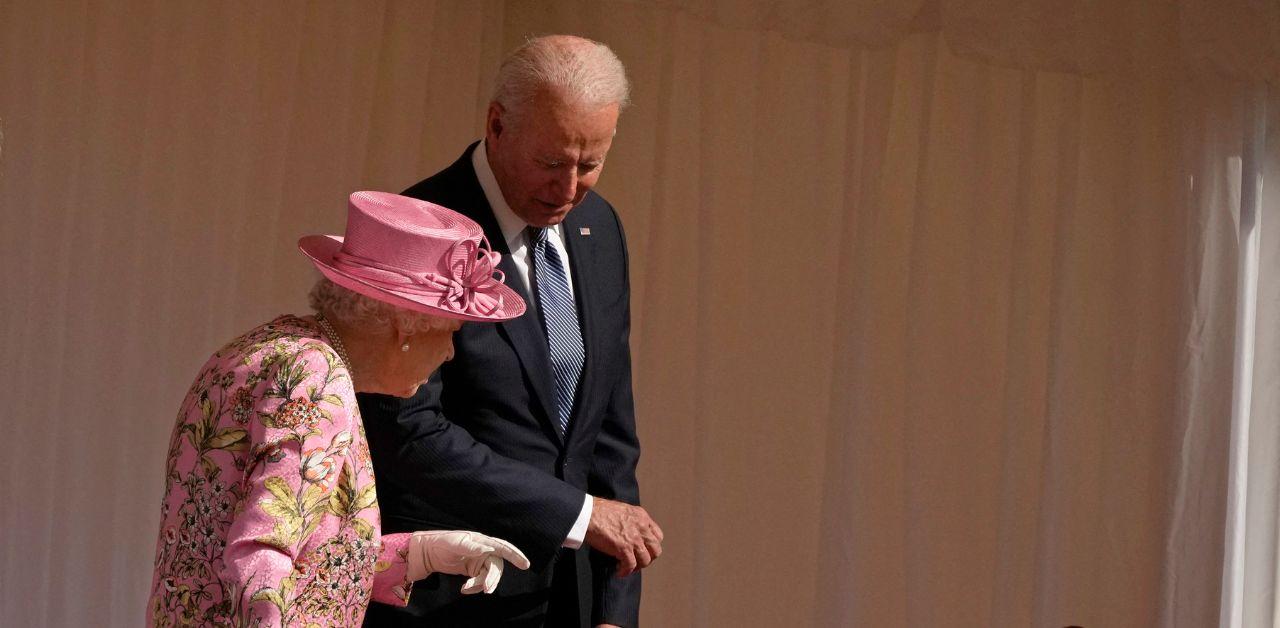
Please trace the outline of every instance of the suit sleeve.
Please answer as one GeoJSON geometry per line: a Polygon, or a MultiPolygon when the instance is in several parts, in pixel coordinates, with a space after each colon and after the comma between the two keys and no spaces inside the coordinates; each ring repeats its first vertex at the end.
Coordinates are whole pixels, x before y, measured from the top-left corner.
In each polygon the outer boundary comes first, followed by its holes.
{"type": "MultiPolygon", "coordinates": [[[[621,362],[618,378],[613,386],[594,453],[588,488],[591,495],[638,505],[640,501],[636,470],[640,449],[635,423],[629,340],[630,320],[629,264],[622,226],[614,213],[623,259],[623,292],[625,316],[615,354],[621,362]]],[[[637,627],[641,587],[641,574],[639,570],[624,578],[615,577],[616,559],[593,549],[590,555],[592,570],[593,594],[592,625],[608,623],[626,627],[637,627]]]]}
{"type": "Polygon", "coordinates": [[[585,492],[529,465],[498,454],[444,417],[440,407],[441,382],[438,371],[413,397],[406,399],[370,394],[357,395],[367,423],[380,420],[385,424],[367,434],[376,451],[396,452],[374,463],[388,470],[387,475],[379,471],[380,482],[383,477],[468,523],[471,528],[513,542],[530,560],[535,570],[545,566],[560,548],[582,508],[585,492]]]}

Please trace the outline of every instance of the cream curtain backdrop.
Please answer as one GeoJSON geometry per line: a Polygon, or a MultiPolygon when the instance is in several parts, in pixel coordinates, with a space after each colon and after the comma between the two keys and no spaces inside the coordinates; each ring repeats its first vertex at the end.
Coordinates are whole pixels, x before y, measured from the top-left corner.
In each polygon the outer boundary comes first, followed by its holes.
{"type": "Polygon", "coordinates": [[[586,0],[320,3],[0,2],[0,323],[3,424],[11,429],[0,467],[0,624],[20,626],[138,625],[149,586],[165,445],[177,405],[197,367],[222,341],[279,312],[302,311],[313,274],[293,245],[299,234],[341,231],[349,191],[398,190],[451,162],[478,133],[499,56],[530,33],[573,32],[609,42],[628,66],[635,89],[599,188],[623,213],[632,255],[634,353],[644,502],[667,532],[664,557],[647,572],[641,620],[648,626],[1156,626],[1271,625],[1275,606],[1275,458],[1280,376],[1280,204],[1252,187],[1259,172],[1276,172],[1280,24],[1275,3],[948,0],[590,2],[586,0]],[[1253,304],[1256,334],[1238,334],[1237,303],[1253,304]]]}

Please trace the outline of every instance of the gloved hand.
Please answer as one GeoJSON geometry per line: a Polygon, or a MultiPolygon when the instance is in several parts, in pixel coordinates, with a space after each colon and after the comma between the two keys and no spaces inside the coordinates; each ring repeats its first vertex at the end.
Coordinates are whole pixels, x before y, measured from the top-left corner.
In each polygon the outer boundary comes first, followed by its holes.
{"type": "Polygon", "coordinates": [[[470,531],[420,531],[414,533],[410,539],[408,555],[408,575],[411,580],[417,580],[436,572],[470,576],[461,589],[462,594],[492,593],[500,582],[505,560],[522,571],[531,566],[526,556],[512,544],[501,539],[470,531]]]}

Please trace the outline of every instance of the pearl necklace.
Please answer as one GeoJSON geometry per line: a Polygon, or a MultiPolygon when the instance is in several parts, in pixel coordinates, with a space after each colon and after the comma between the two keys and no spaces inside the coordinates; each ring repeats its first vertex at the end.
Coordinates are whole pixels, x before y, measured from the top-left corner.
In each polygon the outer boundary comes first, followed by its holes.
{"type": "Polygon", "coordinates": [[[319,324],[332,341],[338,356],[342,359],[346,366],[350,377],[354,380],[354,371],[351,361],[346,352],[343,342],[328,320],[322,314],[316,313],[316,319],[319,324]]]}

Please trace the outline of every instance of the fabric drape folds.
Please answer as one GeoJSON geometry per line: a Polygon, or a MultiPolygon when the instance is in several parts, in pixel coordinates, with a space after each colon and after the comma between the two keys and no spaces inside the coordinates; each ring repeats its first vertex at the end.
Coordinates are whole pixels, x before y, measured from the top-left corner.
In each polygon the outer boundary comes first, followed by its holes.
{"type": "Polygon", "coordinates": [[[1113,2],[1102,0],[802,0],[656,0],[651,4],[674,9],[725,27],[778,34],[787,39],[845,48],[893,46],[916,33],[939,33],[957,54],[1001,66],[1091,74],[1127,69],[1135,34],[1145,25],[1160,24],[1164,30],[1156,35],[1166,62],[1180,68],[1217,72],[1236,77],[1270,81],[1280,80],[1280,5],[1246,0],[1178,0],[1166,3],[1113,2]]]}
{"type": "MultiPolygon", "coordinates": [[[[347,193],[359,189],[399,190],[448,164],[479,133],[500,55],[533,33],[572,32],[608,42],[627,65],[634,88],[598,189],[619,209],[629,238],[642,498],[666,532],[663,557],[646,573],[642,622],[659,626],[1216,626],[1237,582],[1243,623],[1272,609],[1275,507],[1263,498],[1246,500],[1244,535],[1228,536],[1229,490],[1275,495],[1264,473],[1232,474],[1241,285],[1256,286],[1251,435],[1266,439],[1278,415],[1276,315],[1280,297],[1276,196],[1260,196],[1256,283],[1242,283],[1242,180],[1277,163],[1277,6],[1252,0],[1104,1],[813,0],[471,1],[322,3],[0,3],[0,318],[3,425],[15,431],[0,466],[0,625],[137,625],[144,611],[165,448],[176,407],[200,362],[221,343],[282,311],[302,312],[314,274],[292,244],[303,233],[341,233],[347,193]],[[1233,538],[1249,538],[1248,565],[1231,561],[1233,538]]],[[[1250,443],[1248,465],[1274,460],[1275,451],[1250,443]]]]}

